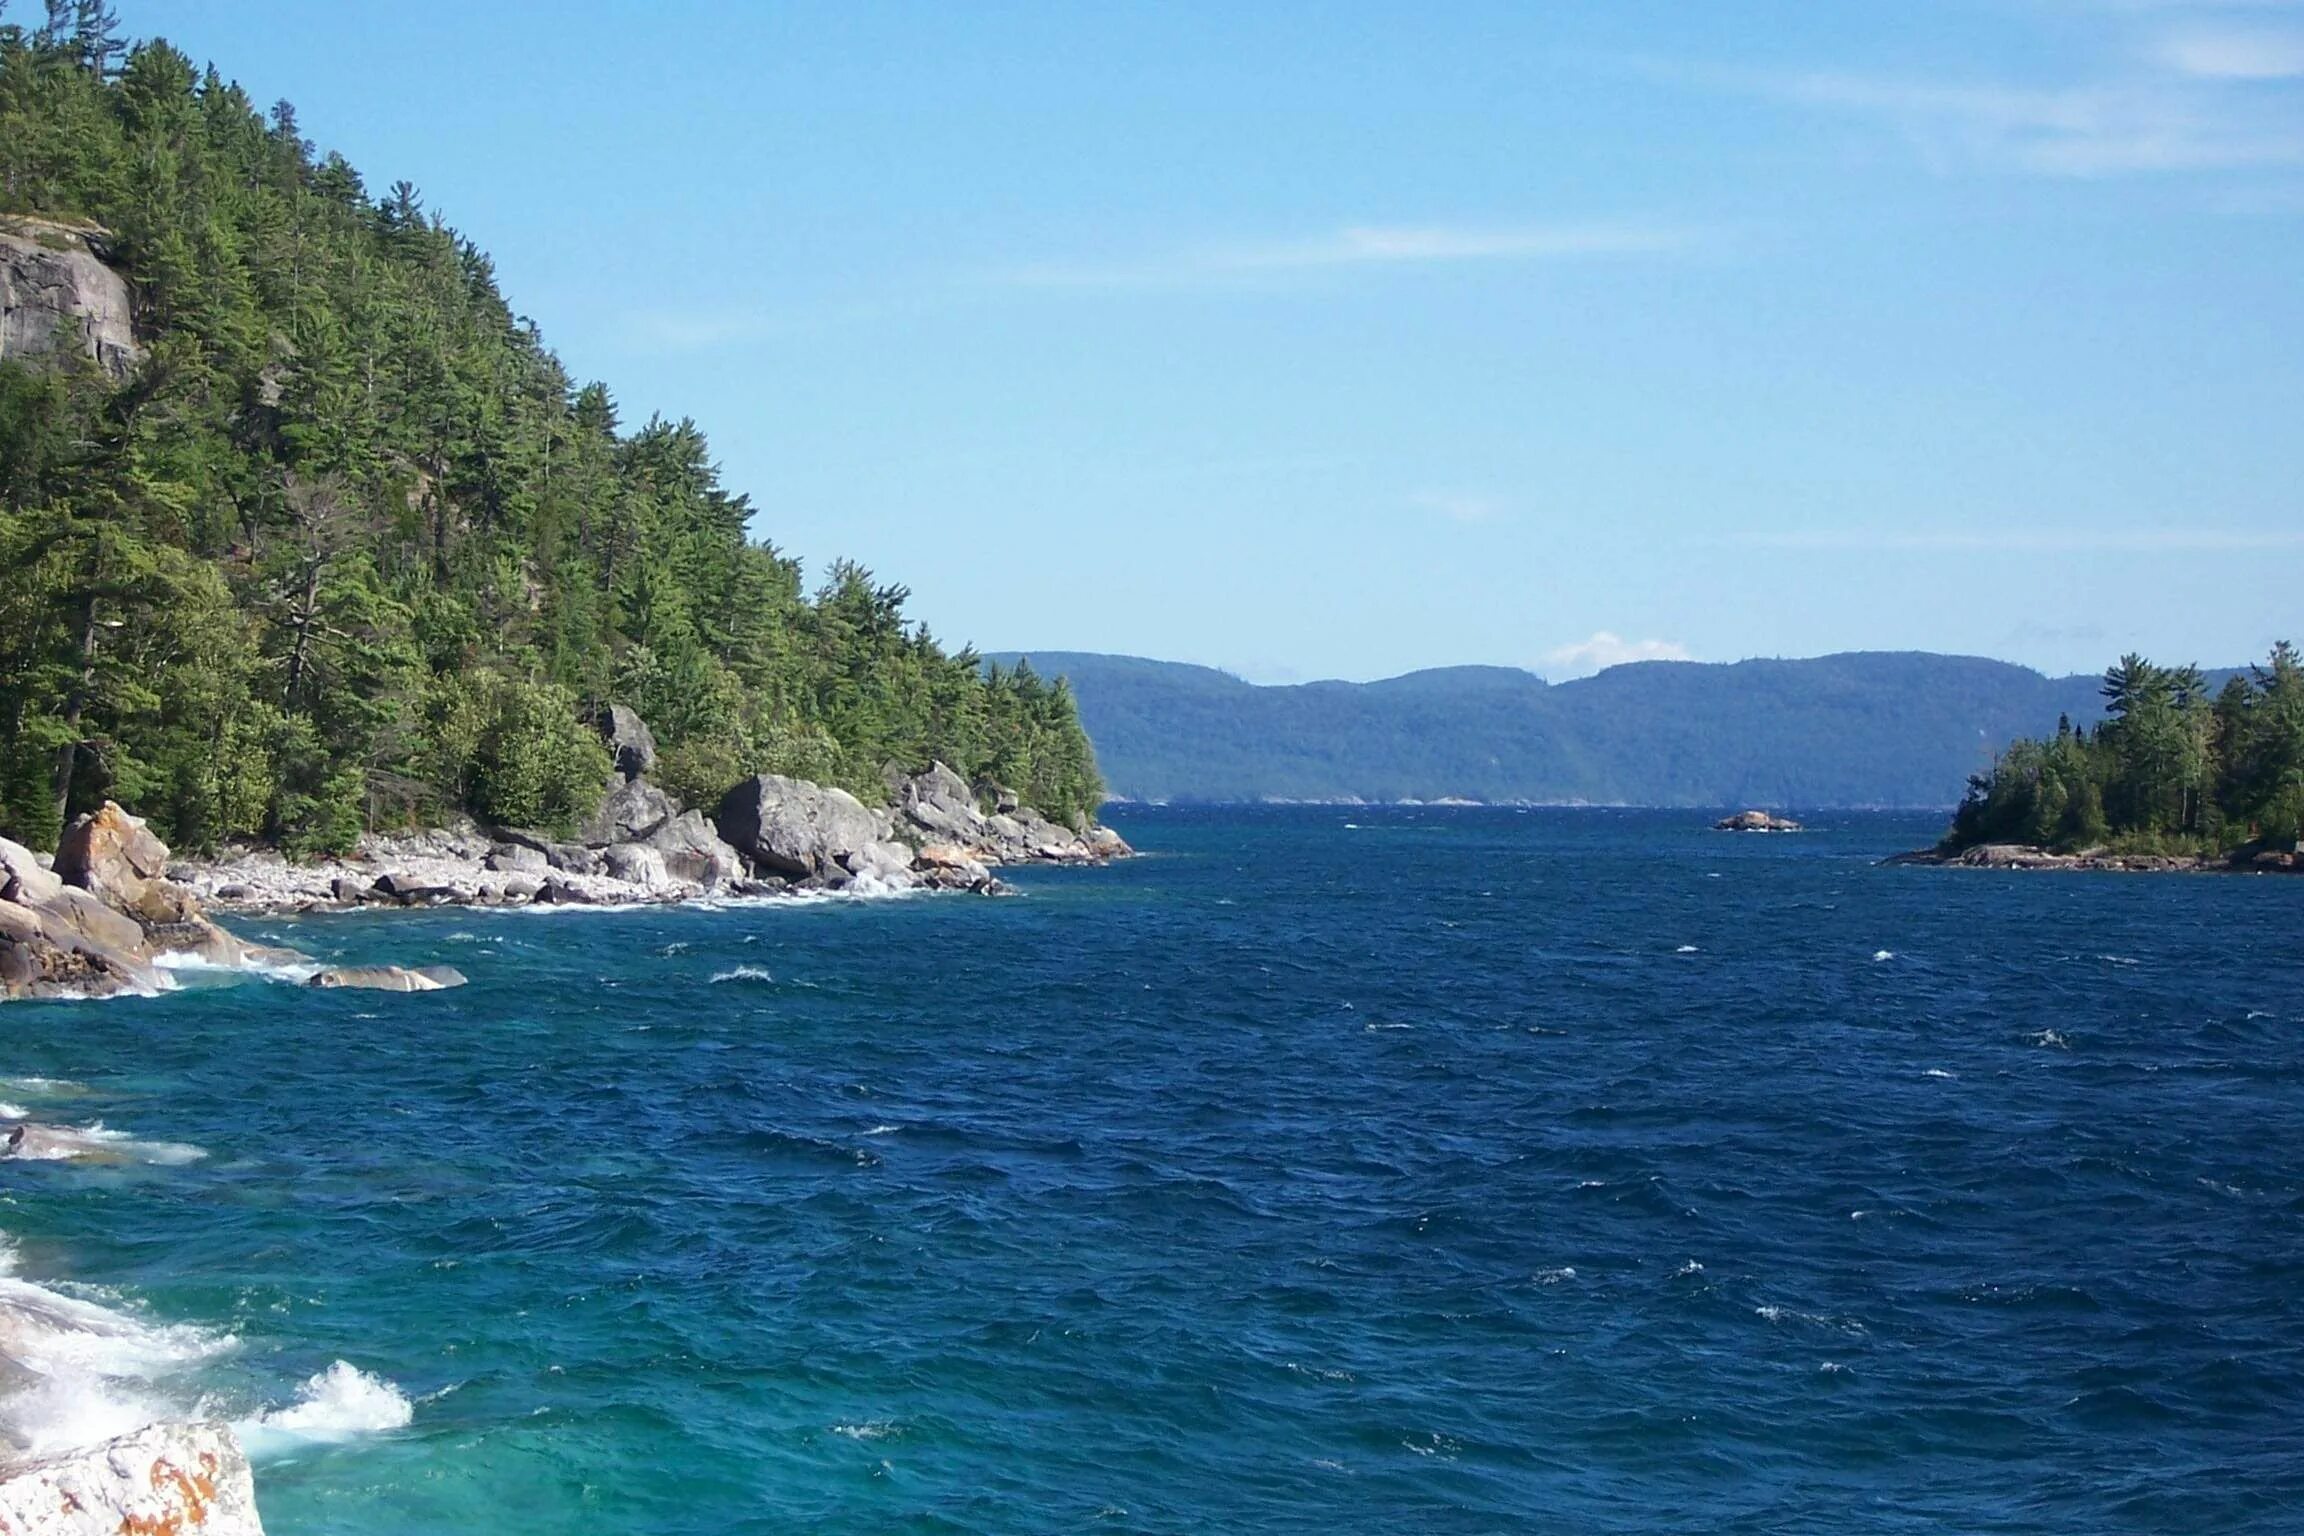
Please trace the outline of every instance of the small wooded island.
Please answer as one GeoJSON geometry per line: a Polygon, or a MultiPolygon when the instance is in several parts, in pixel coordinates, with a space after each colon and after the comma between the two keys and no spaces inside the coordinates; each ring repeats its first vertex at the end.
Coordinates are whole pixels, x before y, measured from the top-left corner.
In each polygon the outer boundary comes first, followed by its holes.
{"type": "Polygon", "coordinates": [[[1986,773],[1975,776],[1944,840],[1934,849],[1902,856],[1900,862],[2015,868],[2297,871],[2304,861],[2304,657],[2286,641],[2275,644],[2265,663],[2231,675],[2213,695],[2199,667],[2164,668],[2131,653],[2103,675],[2108,718],[2091,731],[2062,720],[2054,738],[2013,742],[1986,773]]]}

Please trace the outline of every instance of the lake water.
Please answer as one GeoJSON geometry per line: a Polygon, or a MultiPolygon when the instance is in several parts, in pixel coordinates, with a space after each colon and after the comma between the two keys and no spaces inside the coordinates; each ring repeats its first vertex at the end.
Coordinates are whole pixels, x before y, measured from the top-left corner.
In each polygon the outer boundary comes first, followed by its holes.
{"type": "Polygon", "coordinates": [[[414,997],[237,981],[143,1001],[8,1006],[0,1097],[45,1121],[107,1127],[120,1164],[0,1163],[0,1222],[15,1250],[0,1321],[36,1372],[0,1378],[15,1433],[53,1443],[194,1405],[242,1422],[274,1536],[464,1532],[2266,1532],[2304,1529],[2304,880],[2020,874],[1880,867],[1880,855],[1930,840],[1939,817],[1822,816],[1800,837],[1730,837],[1688,814],[1585,811],[1121,808],[1112,819],[1149,856],[1105,871],[1023,871],[1019,900],[939,897],[696,911],[367,914],[239,925],[327,958],[459,965],[470,987],[414,997]]]}

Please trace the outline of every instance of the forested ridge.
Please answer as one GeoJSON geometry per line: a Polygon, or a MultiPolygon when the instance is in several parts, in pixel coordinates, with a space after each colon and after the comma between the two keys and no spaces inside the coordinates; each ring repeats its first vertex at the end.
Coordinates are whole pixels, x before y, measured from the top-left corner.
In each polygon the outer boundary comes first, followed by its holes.
{"type": "Polygon", "coordinates": [[[2221,853],[2257,845],[2284,852],[2304,841],[2304,656],[2285,641],[2273,647],[2265,663],[2231,676],[2215,690],[2196,666],[2162,667],[2131,653],[2104,674],[2101,684],[2107,719],[2090,729],[2063,721],[2053,736],[2013,742],[1988,772],[1975,776],[1945,844],[1949,849],[2006,841],[2069,850],[2101,846],[2151,853],[2221,853]]]}
{"type": "Polygon", "coordinates": [[[64,817],[109,796],[146,815],[179,848],[264,836],[298,853],[346,847],[364,828],[432,821],[461,810],[504,825],[567,823],[600,793],[609,765],[586,717],[607,701],[631,705],[655,728],[665,787],[705,803],[745,774],[773,770],[882,797],[884,767],[943,760],[971,779],[999,780],[1060,819],[1090,814],[1102,789],[1067,686],[944,647],[904,616],[906,589],[839,562],[810,593],[798,563],[749,535],[755,509],[721,484],[704,435],[687,419],[625,427],[605,385],[576,383],[499,291],[488,257],[402,182],[373,194],[350,164],[307,143],[288,102],[260,112],[238,86],[160,41],[127,46],[101,0],[51,0],[37,20],[11,16],[0,0],[0,212],[80,230],[132,287],[138,360],[122,377],[78,356],[0,362],[0,834],[48,847],[64,817]]]}

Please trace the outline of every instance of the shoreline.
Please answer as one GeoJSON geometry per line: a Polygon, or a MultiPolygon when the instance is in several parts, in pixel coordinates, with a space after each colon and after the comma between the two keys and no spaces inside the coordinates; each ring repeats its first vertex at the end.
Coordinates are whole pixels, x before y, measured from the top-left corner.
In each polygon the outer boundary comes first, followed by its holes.
{"type": "Polygon", "coordinates": [[[1931,848],[1892,855],[1881,862],[1888,865],[2035,871],[2215,874],[2273,874],[2304,873],[2304,853],[2244,847],[2226,855],[2178,855],[2118,853],[2101,847],[2064,853],[2033,845],[1999,843],[1973,845],[1959,849],[1931,848]]]}

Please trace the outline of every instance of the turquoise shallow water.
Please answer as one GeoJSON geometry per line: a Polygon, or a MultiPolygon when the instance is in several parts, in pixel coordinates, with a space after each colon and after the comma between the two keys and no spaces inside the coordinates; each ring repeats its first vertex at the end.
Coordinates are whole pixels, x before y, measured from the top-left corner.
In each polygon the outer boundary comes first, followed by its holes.
{"type": "MultiPolygon", "coordinates": [[[[330,958],[456,963],[473,984],[441,995],[315,993],[252,981],[118,1003],[8,1008],[4,1097],[44,1117],[202,1149],[200,1159],[0,1166],[0,1212],[21,1276],[133,1321],[139,1345],[81,1396],[207,1407],[250,1423],[269,1528],[294,1533],[876,1531],[2297,1531],[2304,1508],[2304,880],[2019,875],[1877,867],[1936,830],[1931,818],[1836,817],[1802,838],[1734,838],[1658,813],[1298,810],[1120,813],[1147,858],[1103,872],[1026,872],[1027,895],[698,911],[365,915],[246,926],[330,958]]],[[[64,1384],[10,1406],[13,1421],[84,1409],[64,1384]]]]}

